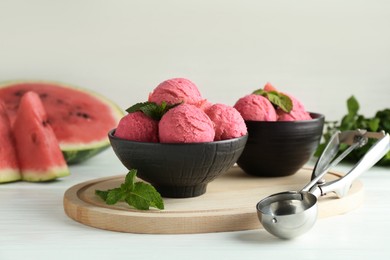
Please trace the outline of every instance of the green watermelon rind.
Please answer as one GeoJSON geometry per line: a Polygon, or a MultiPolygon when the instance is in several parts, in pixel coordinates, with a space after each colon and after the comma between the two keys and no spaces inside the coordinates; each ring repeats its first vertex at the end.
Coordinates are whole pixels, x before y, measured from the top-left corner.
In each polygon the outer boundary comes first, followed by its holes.
{"type": "Polygon", "coordinates": [[[22,179],[20,172],[17,168],[17,170],[15,169],[10,168],[0,169],[0,183],[5,183],[18,181],[22,179]]]}
{"type": "Polygon", "coordinates": [[[109,148],[110,144],[109,142],[108,142],[104,144],[102,143],[94,147],[82,149],[63,149],[62,152],[66,161],[69,165],[76,164],[80,163],[92,157],[109,148]]]}
{"type": "MultiPolygon", "coordinates": [[[[60,143],[60,147],[65,159],[68,164],[75,164],[80,163],[94,156],[107,149],[110,145],[109,140],[107,135],[104,139],[98,140],[94,142],[86,144],[79,144],[81,143],[73,144],[69,143],[69,144],[60,143]]],[[[0,82],[0,88],[4,88],[8,87],[12,85],[26,83],[37,83],[58,85],[58,86],[75,90],[85,93],[98,99],[108,106],[110,109],[114,118],[118,121],[124,116],[124,112],[120,108],[119,106],[110,100],[98,93],[94,91],[65,83],[60,82],[56,81],[40,80],[29,80],[11,80],[10,81],[0,82]]]]}
{"type": "Polygon", "coordinates": [[[22,180],[30,182],[41,182],[54,180],[58,178],[64,177],[70,175],[69,168],[66,166],[63,167],[52,167],[48,169],[35,171],[31,170],[23,171],[23,175],[22,180]]]}

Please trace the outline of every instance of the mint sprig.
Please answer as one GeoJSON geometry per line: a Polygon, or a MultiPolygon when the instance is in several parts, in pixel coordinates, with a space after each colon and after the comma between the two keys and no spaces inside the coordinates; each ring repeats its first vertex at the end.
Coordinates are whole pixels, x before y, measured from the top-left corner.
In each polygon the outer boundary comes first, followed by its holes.
{"type": "Polygon", "coordinates": [[[257,90],[256,90],[252,93],[255,94],[260,95],[266,98],[273,104],[281,109],[285,112],[289,113],[292,109],[293,108],[293,104],[291,98],[288,96],[282,93],[275,91],[264,91],[263,89],[259,89],[257,90]]]}
{"type": "MultiPolygon", "coordinates": [[[[315,156],[320,156],[333,135],[337,131],[341,131],[361,129],[365,129],[371,132],[376,132],[381,131],[390,132],[390,109],[386,109],[377,111],[374,117],[367,117],[359,113],[360,106],[358,100],[353,96],[348,98],[346,103],[347,107],[347,112],[340,120],[332,121],[326,121],[324,126],[323,141],[319,145],[315,153],[315,156]]],[[[369,138],[368,144],[358,149],[352,151],[346,158],[352,161],[358,161],[366,154],[368,150],[375,141],[375,140],[369,138]]],[[[378,162],[379,165],[390,166],[390,151],[378,162]]],[[[344,151],[349,147],[341,143],[339,153],[344,151]]]]}
{"type": "Polygon", "coordinates": [[[125,182],[120,185],[120,187],[115,188],[104,191],[100,190],[95,190],[95,194],[105,201],[109,205],[115,204],[120,201],[125,201],[128,205],[140,210],[147,210],[152,207],[159,209],[164,209],[164,203],[161,196],[155,188],[151,185],[141,181],[135,182],[137,170],[131,169],[128,173],[125,178],[125,182]]]}
{"type": "Polygon", "coordinates": [[[160,120],[165,113],[170,109],[178,105],[183,104],[181,103],[173,104],[169,104],[164,101],[159,105],[156,103],[146,101],[148,102],[145,102],[137,103],[125,110],[129,113],[133,113],[139,111],[143,112],[146,115],[155,120],[160,120]]]}

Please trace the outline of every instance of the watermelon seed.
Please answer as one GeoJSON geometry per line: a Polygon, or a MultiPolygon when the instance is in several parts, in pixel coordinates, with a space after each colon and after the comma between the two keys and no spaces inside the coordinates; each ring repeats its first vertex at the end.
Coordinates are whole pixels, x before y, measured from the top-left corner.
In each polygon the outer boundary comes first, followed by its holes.
{"type": "Polygon", "coordinates": [[[36,133],[32,133],[31,138],[31,139],[34,144],[38,144],[38,139],[36,133]]]}
{"type": "Polygon", "coordinates": [[[23,96],[24,92],[25,91],[21,90],[14,93],[15,96],[19,96],[19,97],[23,96]]]}
{"type": "Polygon", "coordinates": [[[86,119],[90,118],[90,116],[86,113],[81,112],[77,112],[76,115],[80,117],[82,117],[86,119]]]}
{"type": "Polygon", "coordinates": [[[47,93],[43,93],[39,95],[41,99],[42,98],[45,98],[49,95],[47,93]]]}
{"type": "Polygon", "coordinates": [[[49,120],[44,120],[43,122],[42,120],[42,125],[46,127],[49,123],[49,120]]]}

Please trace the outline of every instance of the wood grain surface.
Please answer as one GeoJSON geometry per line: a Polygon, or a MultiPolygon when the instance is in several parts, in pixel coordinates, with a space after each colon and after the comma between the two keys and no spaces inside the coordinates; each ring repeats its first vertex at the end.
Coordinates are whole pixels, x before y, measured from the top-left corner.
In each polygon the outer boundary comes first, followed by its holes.
{"type": "MultiPolygon", "coordinates": [[[[64,210],[69,217],[83,224],[101,229],[131,233],[162,234],[200,233],[246,230],[262,228],[257,216],[255,207],[258,201],[267,196],[279,192],[293,190],[300,190],[310,179],[312,168],[303,168],[292,176],[275,178],[260,178],[247,175],[238,167],[232,167],[229,171],[212,182],[208,186],[206,194],[194,198],[178,199],[164,198],[165,209],[144,211],[136,210],[121,202],[115,205],[107,205],[94,193],[96,189],[103,190],[118,187],[124,180],[125,175],[102,178],[78,184],[68,189],[64,195],[64,210]]],[[[319,218],[343,214],[356,208],[363,202],[364,196],[363,184],[359,181],[355,181],[346,197],[339,199],[333,193],[319,198],[319,218]]],[[[330,172],[325,176],[328,181],[338,179],[341,173],[330,172]]]]}

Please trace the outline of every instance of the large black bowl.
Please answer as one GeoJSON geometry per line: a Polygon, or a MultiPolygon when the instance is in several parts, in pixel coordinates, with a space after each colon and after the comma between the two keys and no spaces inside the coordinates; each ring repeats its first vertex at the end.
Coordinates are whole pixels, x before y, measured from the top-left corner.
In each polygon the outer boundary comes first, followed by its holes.
{"type": "Polygon", "coordinates": [[[323,132],[324,116],[317,113],[311,113],[312,120],[292,121],[278,121],[274,122],[258,121],[245,121],[249,135],[245,148],[237,163],[246,173],[254,176],[271,177],[287,176],[295,173],[311,158],[319,144],[323,132]]]}
{"type": "Polygon", "coordinates": [[[220,141],[201,143],[151,143],[131,141],[119,138],[114,135],[115,129],[108,133],[109,138],[114,151],[124,166],[128,169],[137,169],[137,176],[153,185],[163,197],[182,198],[194,197],[204,194],[206,191],[207,184],[226,171],[235,164],[244,149],[248,135],[232,139],[220,141]]]}

